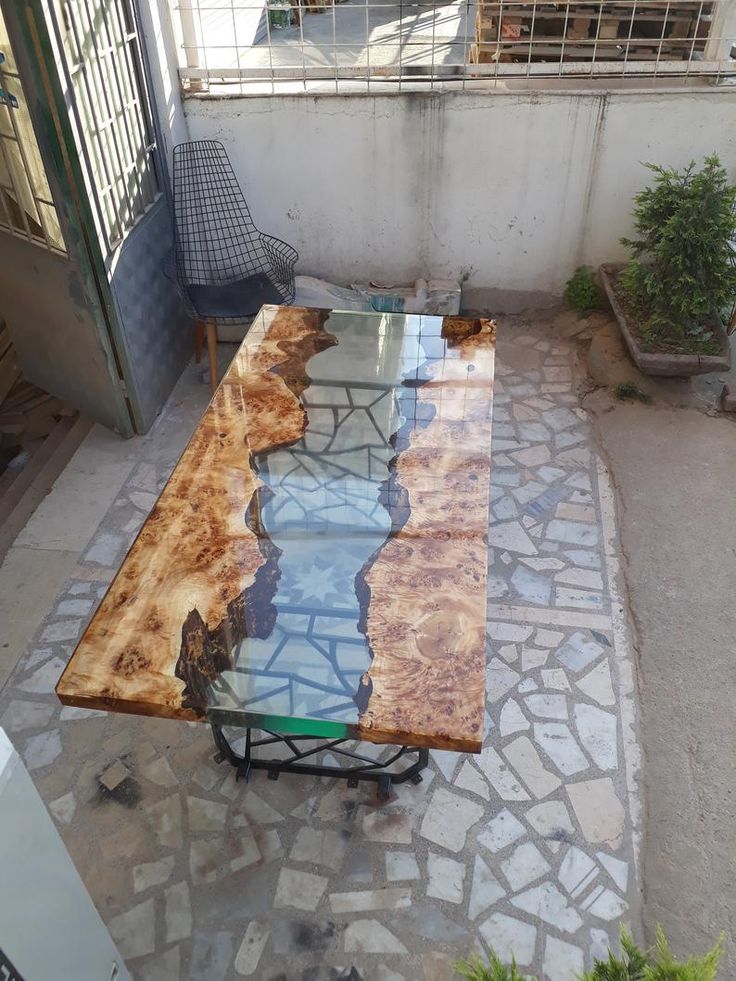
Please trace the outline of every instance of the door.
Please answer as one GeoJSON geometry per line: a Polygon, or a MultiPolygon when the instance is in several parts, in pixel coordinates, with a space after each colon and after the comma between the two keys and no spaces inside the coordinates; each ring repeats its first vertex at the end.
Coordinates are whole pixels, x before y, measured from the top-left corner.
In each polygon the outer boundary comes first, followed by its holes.
{"type": "Polygon", "coordinates": [[[89,417],[127,436],[134,431],[133,415],[126,384],[123,359],[116,344],[100,286],[100,271],[94,255],[94,229],[74,142],[69,126],[40,5],[22,0],[3,0],[0,21],[0,240],[0,314],[7,322],[22,372],[31,381],[64,400],[89,417]],[[33,79],[33,84],[23,84],[23,79],[33,79]]]}

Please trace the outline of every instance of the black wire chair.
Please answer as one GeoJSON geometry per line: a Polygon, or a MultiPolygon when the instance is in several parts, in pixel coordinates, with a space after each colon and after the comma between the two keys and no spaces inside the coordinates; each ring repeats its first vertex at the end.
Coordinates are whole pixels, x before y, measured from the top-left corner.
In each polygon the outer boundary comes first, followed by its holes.
{"type": "Polygon", "coordinates": [[[240,321],[257,313],[263,304],[288,304],[293,302],[295,291],[294,268],[299,254],[285,242],[257,230],[222,142],[206,140],[175,145],[173,157],[174,230],[176,278],[189,311],[196,319],[195,354],[198,363],[206,327],[212,386],[217,384],[216,351],[218,321],[240,321]]]}

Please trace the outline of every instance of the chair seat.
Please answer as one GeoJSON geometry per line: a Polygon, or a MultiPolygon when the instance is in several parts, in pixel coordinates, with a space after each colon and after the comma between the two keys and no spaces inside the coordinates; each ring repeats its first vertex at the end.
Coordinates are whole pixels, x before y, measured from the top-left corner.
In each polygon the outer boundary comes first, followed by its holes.
{"type": "Polygon", "coordinates": [[[191,285],[187,287],[187,292],[194,308],[200,317],[217,319],[240,318],[255,315],[263,304],[281,304],[285,301],[269,277],[262,272],[227,284],[205,285],[191,285]]]}

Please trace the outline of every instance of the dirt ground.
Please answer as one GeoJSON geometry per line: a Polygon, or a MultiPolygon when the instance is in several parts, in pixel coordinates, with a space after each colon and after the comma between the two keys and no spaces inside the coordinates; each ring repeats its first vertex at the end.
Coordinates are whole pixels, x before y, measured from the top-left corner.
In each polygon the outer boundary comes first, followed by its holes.
{"type": "Polygon", "coordinates": [[[656,924],[661,923],[678,954],[702,953],[725,931],[726,949],[719,977],[736,976],[736,767],[734,763],[734,734],[736,730],[736,607],[733,593],[736,582],[736,423],[693,410],[634,404],[618,404],[597,416],[599,438],[615,482],[629,603],[636,630],[644,759],[644,833],[642,850],[643,914],[647,941],[653,941],[656,924]]]}

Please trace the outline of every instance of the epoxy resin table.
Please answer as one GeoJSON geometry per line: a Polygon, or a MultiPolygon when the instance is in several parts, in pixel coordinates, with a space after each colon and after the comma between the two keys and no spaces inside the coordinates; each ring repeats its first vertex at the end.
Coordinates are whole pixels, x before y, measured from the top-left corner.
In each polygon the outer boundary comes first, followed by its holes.
{"type": "MultiPolygon", "coordinates": [[[[333,751],[351,739],[396,745],[420,754],[417,764],[395,779],[417,778],[429,747],[479,752],[483,735],[488,504],[495,327],[491,321],[390,314],[341,313],[297,308],[263,307],[57,685],[57,693],[64,704],[212,723],[219,749],[247,772],[251,766],[326,772],[306,762],[299,739],[325,738],[333,751]],[[251,747],[285,740],[293,756],[278,765],[251,759],[251,747]],[[233,725],[248,730],[245,755],[235,754],[222,729],[233,725]],[[269,734],[257,743],[250,738],[256,728],[269,734]]],[[[351,748],[347,775],[386,781],[351,748]]]]}

